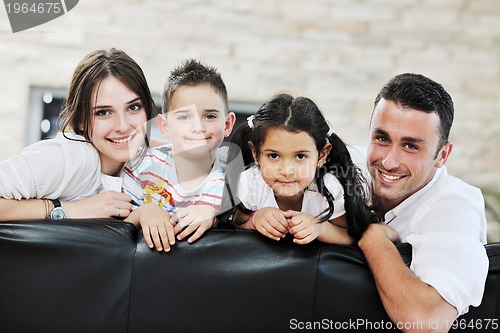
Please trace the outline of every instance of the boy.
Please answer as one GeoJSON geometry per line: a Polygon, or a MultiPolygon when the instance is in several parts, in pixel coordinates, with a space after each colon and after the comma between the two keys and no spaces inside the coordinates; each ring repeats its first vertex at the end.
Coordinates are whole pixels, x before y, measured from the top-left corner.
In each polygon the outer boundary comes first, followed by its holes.
{"type": "Polygon", "coordinates": [[[189,243],[196,241],[203,233],[215,224],[215,216],[220,212],[225,184],[226,159],[218,149],[225,137],[229,136],[235,122],[235,114],[228,111],[227,90],[221,77],[215,68],[206,66],[195,60],[189,60],[172,71],[162,95],[162,114],[157,117],[157,124],[162,135],[170,139],[171,144],[149,149],[136,166],[128,162],[124,169],[125,185],[125,192],[132,195],[141,206],[134,210],[125,221],[141,225],[144,237],[149,247],[168,252],[175,241],[175,234],[179,241],[190,235],[189,243]]]}

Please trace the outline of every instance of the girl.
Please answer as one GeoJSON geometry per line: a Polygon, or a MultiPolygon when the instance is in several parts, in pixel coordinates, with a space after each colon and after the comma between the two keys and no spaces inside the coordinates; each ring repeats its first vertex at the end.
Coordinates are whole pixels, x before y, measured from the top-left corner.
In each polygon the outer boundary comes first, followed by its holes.
{"type": "Polygon", "coordinates": [[[306,244],[317,238],[322,242],[352,244],[354,238],[358,240],[368,224],[378,220],[367,205],[365,191],[366,182],[352,161],[346,146],[338,136],[330,130],[327,122],[314,102],[304,97],[294,98],[286,93],[276,96],[261,106],[255,115],[248,118],[248,123],[239,127],[232,140],[241,147],[246,166],[255,163],[240,175],[238,195],[241,202],[236,211],[234,218],[236,224],[248,229],[255,229],[269,238],[278,240],[288,233],[293,234],[295,243],[306,244]]]}
{"type": "Polygon", "coordinates": [[[136,62],[121,50],[112,49],[108,51],[98,50],[87,55],[78,65],[73,75],[65,104],[60,116],[62,122],[61,131],[56,138],[41,141],[27,147],[19,154],[0,162],[0,221],[49,218],[57,219],[66,218],[128,216],[131,209],[130,196],[121,192],[121,180],[118,176],[125,162],[131,159],[129,149],[135,151],[144,137],[143,124],[156,115],[156,110],[143,72],[136,62]]]}

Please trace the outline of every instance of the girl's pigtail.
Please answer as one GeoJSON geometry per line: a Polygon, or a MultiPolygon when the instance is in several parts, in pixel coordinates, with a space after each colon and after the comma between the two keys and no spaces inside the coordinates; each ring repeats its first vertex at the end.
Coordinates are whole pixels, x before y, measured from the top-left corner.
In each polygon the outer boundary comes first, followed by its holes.
{"type": "Polygon", "coordinates": [[[250,141],[252,132],[253,129],[249,127],[248,122],[239,126],[234,133],[231,138],[230,142],[235,144],[238,147],[232,147],[235,145],[231,145],[230,149],[240,148],[245,167],[251,165],[254,161],[251,149],[248,143],[250,141]]]}
{"type": "MultiPolygon", "coordinates": [[[[358,240],[366,229],[370,223],[378,222],[378,218],[370,208],[367,203],[367,194],[365,189],[366,181],[358,167],[353,163],[349,152],[344,142],[333,132],[328,139],[332,146],[331,151],[326,160],[324,166],[320,168],[322,175],[317,180],[318,187],[327,198],[329,202],[333,202],[333,197],[326,187],[323,181],[323,175],[330,171],[340,182],[344,191],[344,205],[349,235],[358,240]]],[[[327,216],[333,212],[333,205],[330,206],[327,216]]]]}

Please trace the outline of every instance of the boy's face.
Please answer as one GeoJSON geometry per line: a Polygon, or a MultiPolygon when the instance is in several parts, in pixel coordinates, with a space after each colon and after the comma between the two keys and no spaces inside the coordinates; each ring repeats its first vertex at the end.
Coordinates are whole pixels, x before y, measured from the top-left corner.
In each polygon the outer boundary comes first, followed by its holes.
{"type": "Polygon", "coordinates": [[[198,157],[202,157],[215,152],[225,137],[229,136],[233,127],[235,121],[235,117],[234,113],[227,113],[225,104],[222,98],[208,85],[202,85],[200,86],[183,86],[178,88],[174,93],[171,99],[168,112],[163,116],[166,118],[159,117],[159,125],[161,133],[170,139],[172,143],[173,154],[180,153],[187,156],[198,157]]]}

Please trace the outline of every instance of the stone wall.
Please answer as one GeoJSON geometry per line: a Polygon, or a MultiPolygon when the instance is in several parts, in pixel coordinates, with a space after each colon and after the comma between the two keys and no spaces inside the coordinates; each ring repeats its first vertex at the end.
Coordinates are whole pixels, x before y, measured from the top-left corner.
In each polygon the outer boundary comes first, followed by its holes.
{"type": "Polygon", "coordinates": [[[500,0],[282,0],[190,0],[176,1],[154,0],[84,0],[65,15],[43,25],[15,34],[11,32],[5,10],[0,10],[0,134],[0,159],[16,153],[25,145],[31,109],[29,98],[30,87],[66,88],[76,63],[92,49],[116,47],[123,49],[138,61],[144,69],[153,92],[159,93],[171,68],[187,57],[198,58],[219,68],[226,82],[231,100],[259,103],[276,92],[285,91],[310,97],[318,103],[341,137],[350,143],[365,145],[373,100],[380,87],[394,75],[403,72],[419,72],[443,84],[453,97],[456,105],[456,117],[451,137],[455,147],[448,165],[450,172],[477,186],[500,189],[500,138],[500,122],[497,115],[500,105],[500,0]]]}

